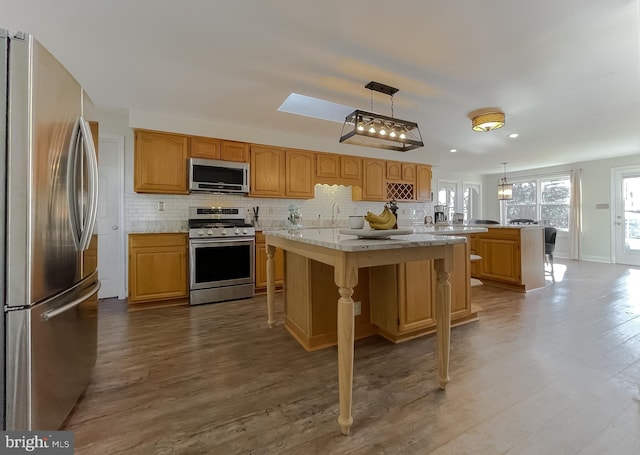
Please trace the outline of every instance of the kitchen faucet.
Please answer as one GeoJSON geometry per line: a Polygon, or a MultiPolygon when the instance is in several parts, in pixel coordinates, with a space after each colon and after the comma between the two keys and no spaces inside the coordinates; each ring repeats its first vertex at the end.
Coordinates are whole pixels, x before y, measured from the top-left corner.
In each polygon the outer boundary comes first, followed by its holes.
{"type": "Polygon", "coordinates": [[[332,214],[331,221],[332,225],[335,225],[337,221],[337,214],[341,213],[340,212],[340,209],[338,204],[336,203],[338,202],[334,202],[332,206],[332,214]]]}

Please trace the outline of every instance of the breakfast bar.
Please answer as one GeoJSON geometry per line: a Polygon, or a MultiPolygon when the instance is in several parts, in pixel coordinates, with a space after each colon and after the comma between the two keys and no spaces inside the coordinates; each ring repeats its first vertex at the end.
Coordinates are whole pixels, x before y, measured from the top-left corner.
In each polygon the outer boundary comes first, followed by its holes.
{"type": "MultiPolygon", "coordinates": [[[[351,414],[354,349],[354,289],[358,283],[358,269],[404,263],[412,261],[433,260],[433,266],[437,275],[436,290],[436,329],[439,368],[438,387],[444,390],[448,381],[449,347],[451,320],[451,285],[449,280],[454,260],[454,245],[467,242],[464,237],[424,234],[393,235],[392,229],[387,238],[360,238],[354,235],[344,235],[337,229],[293,229],[266,232],[267,268],[267,310],[269,328],[274,324],[275,272],[274,260],[276,248],[331,266],[334,270],[334,279],[339,295],[337,309],[337,326],[339,409],[338,422],[343,434],[347,435],[353,422],[351,414]]],[[[285,283],[285,287],[296,284],[285,283]]]]}

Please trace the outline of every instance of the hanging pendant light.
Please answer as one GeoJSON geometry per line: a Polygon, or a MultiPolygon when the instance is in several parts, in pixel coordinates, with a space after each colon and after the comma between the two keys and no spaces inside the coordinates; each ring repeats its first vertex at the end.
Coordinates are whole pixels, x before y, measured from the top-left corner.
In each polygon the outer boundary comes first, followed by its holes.
{"type": "Polygon", "coordinates": [[[498,200],[511,200],[513,197],[513,184],[507,182],[506,169],[506,162],[503,162],[504,176],[500,180],[498,187],[498,200]]]}
{"type": "Polygon", "coordinates": [[[393,117],[393,96],[400,89],[372,81],[364,86],[371,91],[371,111],[373,111],[373,90],[391,96],[391,117],[361,110],[356,110],[346,117],[339,142],[343,142],[358,145],[400,151],[407,151],[424,146],[417,123],[399,119],[393,117]]]}

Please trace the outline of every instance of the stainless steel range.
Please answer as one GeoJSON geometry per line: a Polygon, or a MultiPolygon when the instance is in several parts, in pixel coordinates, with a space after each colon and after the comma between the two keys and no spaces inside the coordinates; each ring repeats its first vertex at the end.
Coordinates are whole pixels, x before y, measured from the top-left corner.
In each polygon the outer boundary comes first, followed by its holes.
{"type": "Polygon", "coordinates": [[[255,253],[255,230],[253,226],[245,222],[246,207],[189,207],[190,285],[190,305],[218,302],[251,297],[254,293],[255,253]]]}

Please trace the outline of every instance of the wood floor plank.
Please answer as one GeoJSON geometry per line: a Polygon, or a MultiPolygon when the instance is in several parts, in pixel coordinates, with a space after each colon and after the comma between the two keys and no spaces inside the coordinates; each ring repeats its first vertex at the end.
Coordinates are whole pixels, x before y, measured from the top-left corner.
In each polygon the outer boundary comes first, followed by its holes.
{"type": "Polygon", "coordinates": [[[437,362],[434,336],[394,345],[377,336],[356,341],[353,393],[354,424],[348,437],[340,435],[338,421],[337,353],[335,347],[308,353],[284,330],[281,295],[277,300],[275,328],[267,329],[265,297],[196,307],[178,306],[128,313],[123,301],[103,301],[100,305],[98,359],[91,383],[62,429],[75,432],[76,455],[97,454],[356,454],[388,453],[419,454],[524,454],[528,453],[636,455],[640,449],[640,402],[633,400],[640,378],[640,268],[574,261],[556,261],[556,283],[526,294],[484,286],[472,287],[472,299],[483,307],[477,322],[452,329],[450,369],[451,380],[445,393],[436,387],[437,362]]]}

